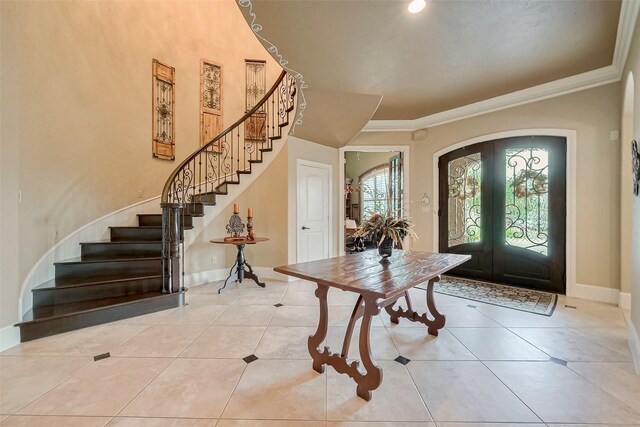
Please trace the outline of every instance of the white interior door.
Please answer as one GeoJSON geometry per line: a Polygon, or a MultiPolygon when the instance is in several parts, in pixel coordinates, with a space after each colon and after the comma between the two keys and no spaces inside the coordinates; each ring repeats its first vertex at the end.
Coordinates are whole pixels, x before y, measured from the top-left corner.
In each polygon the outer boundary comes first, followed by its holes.
{"type": "Polygon", "coordinates": [[[299,163],[297,169],[298,182],[297,201],[298,210],[297,221],[297,263],[329,258],[329,217],[330,165],[299,163]]]}

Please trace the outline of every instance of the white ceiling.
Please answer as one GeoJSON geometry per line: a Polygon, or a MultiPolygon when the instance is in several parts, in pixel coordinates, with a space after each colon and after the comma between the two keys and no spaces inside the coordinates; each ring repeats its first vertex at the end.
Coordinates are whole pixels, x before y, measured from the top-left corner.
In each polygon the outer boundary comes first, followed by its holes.
{"type": "MultiPolygon", "coordinates": [[[[431,115],[502,95],[611,65],[613,60],[621,8],[621,0],[531,0],[515,1],[479,0],[428,0],[426,9],[415,16],[406,11],[407,1],[340,0],[330,1],[303,0],[254,0],[250,6],[261,29],[258,34],[276,46],[291,68],[301,73],[311,92],[325,93],[313,107],[314,114],[305,114],[305,121],[310,122],[333,115],[341,116],[353,113],[360,120],[374,110],[373,119],[394,120],[409,120],[431,115]],[[340,93],[335,102],[326,93],[340,93]],[[344,102],[348,96],[354,96],[354,102],[344,102]],[[320,113],[329,108],[333,113],[320,113]]],[[[322,143],[335,146],[344,145],[348,140],[336,140],[353,136],[364,126],[365,122],[350,123],[350,128],[316,137],[322,143]]],[[[321,126],[315,122],[312,127],[330,130],[331,124],[325,121],[321,126]]],[[[240,7],[249,23],[253,21],[248,8],[240,7]]],[[[309,109],[314,101],[312,96],[306,98],[309,109]]],[[[303,132],[304,122],[295,132],[303,132]]]]}

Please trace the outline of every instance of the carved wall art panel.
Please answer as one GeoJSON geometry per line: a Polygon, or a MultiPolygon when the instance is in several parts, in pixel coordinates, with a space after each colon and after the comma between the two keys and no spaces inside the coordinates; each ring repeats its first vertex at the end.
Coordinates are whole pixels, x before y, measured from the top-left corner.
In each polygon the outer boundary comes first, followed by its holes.
{"type": "Polygon", "coordinates": [[[202,146],[210,142],[223,131],[222,113],[223,109],[222,105],[223,99],[223,69],[221,64],[211,61],[202,59],[201,64],[200,110],[201,120],[200,145],[202,146]]]}
{"type": "Polygon", "coordinates": [[[153,58],[152,69],[152,76],[153,80],[152,93],[152,129],[153,137],[152,148],[153,156],[161,159],[170,160],[175,160],[175,68],[162,63],[153,58]]]}
{"type": "MultiPolygon", "coordinates": [[[[266,93],[266,61],[260,60],[245,60],[246,76],[246,111],[248,112],[256,106],[266,93]]],[[[266,114],[264,105],[253,114],[245,123],[245,139],[249,142],[261,142],[266,140],[266,114]]]]}

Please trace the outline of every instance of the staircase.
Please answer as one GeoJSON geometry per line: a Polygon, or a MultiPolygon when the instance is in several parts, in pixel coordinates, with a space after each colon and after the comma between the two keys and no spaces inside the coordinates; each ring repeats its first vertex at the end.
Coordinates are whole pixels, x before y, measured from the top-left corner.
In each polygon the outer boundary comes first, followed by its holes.
{"type": "Polygon", "coordinates": [[[207,206],[215,206],[217,198],[228,194],[229,185],[240,185],[242,175],[252,174],[252,165],[263,161],[263,153],[272,152],[274,142],[282,138],[284,129],[289,123],[289,116],[295,106],[295,79],[283,71],[268,93],[251,110],[225,131],[185,159],[170,176],[164,187],[161,203],[162,214],[138,214],[138,225],[110,227],[110,240],[106,241],[81,243],[81,254],[79,258],[56,262],[54,278],[32,289],[33,306],[19,324],[22,342],[86,327],[150,313],[183,305],[185,289],[182,274],[184,258],[184,233],[194,228],[192,218],[205,216],[207,206]]]}

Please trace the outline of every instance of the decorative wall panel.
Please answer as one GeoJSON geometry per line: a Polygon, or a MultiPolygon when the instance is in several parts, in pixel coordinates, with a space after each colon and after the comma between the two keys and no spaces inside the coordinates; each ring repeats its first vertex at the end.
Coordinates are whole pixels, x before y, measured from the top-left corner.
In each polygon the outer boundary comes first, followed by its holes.
{"type": "Polygon", "coordinates": [[[200,142],[201,146],[207,144],[223,131],[222,111],[223,91],[222,80],[223,82],[222,66],[215,62],[203,59],[201,62],[201,93],[200,100],[201,123],[200,142]]]}
{"type": "MultiPolygon", "coordinates": [[[[264,96],[266,92],[266,61],[258,60],[245,60],[246,76],[246,112],[250,111],[264,96]]],[[[245,123],[245,140],[252,142],[261,142],[266,140],[266,112],[263,105],[259,110],[254,113],[245,123]]]]}
{"type": "Polygon", "coordinates": [[[175,160],[175,68],[162,63],[153,58],[152,69],[153,82],[152,91],[152,128],[153,138],[152,147],[153,155],[161,159],[170,160],[175,160]]]}

